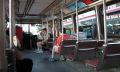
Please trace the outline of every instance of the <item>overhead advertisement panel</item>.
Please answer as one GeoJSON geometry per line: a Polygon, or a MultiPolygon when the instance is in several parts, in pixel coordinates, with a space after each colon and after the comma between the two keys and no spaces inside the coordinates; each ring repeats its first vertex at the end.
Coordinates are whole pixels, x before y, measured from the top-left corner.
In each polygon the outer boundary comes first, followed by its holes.
{"type": "Polygon", "coordinates": [[[66,28],[72,28],[73,26],[73,22],[72,18],[66,18],[68,19],[64,19],[63,22],[63,26],[66,28]]]}
{"type": "Polygon", "coordinates": [[[109,13],[117,11],[120,11],[120,2],[116,4],[114,4],[107,6],[107,8],[106,12],[109,13]]]}
{"type": "MultiPolygon", "coordinates": [[[[95,10],[91,10],[91,11],[86,12],[78,15],[78,19],[79,23],[80,26],[91,25],[96,23],[96,14],[95,10]]],[[[115,11],[120,11],[120,1],[119,3],[110,5],[106,7],[106,12],[108,13],[117,12],[115,11]]],[[[119,18],[119,13],[117,14],[107,16],[107,19],[114,19],[119,18]]]]}
{"type": "Polygon", "coordinates": [[[78,19],[79,23],[80,26],[89,25],[91,25],[97,21],[95,20],[96,18],[95,10],[91,10],[93,11],[86,12],[78,15],[78,19]]]}
{"type": "Polygon", "coordinates": [[[78,19],[81,21],[89,20],[90,19],[94,19],[96,15],[95,16],[95,11],[93,10],[79,15],[78,14],[78,19]]]}

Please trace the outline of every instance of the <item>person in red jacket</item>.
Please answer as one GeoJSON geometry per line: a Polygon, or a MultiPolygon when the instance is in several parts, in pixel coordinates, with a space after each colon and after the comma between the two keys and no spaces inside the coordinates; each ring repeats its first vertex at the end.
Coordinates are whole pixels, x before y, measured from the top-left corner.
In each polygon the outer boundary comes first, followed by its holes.
{"type": "Polygon", "coordinates": [[[71,39],[73,37],[70,35],[66,34],[66,30],[67,29],[63,28],[63,36],[62,34],[62,30],[60,30],[60,34],[59,37],[58,37],[56,42],[54,46],[53,46],[51,58],[53,59],[54,57],[54,53],[57,52],[60,56],[61,52],[62,48],[61,50],[62,37],[63,37],[63,40],[71,39]]]}
{"type": "Polygon", "coordinates": [[[23,32],[22,27],[16,26],[16,35],[19,41],[21,46],[18,48],[22,49],[22,45],[23,37],[23,32]]]}
{"type": "MultiPolygon", "coordinates": [[[[23,37],[23,32],[22,27],[16,26],[16,38],[18,39],[19,43],[19,49],[22,49],[22,45],[23,37]]],[[[9,28],[6,29],[6,34],[8,37],[9,39],[9,28]]],[[[9,45],[9,40],[8,43],[9,45]]]]}

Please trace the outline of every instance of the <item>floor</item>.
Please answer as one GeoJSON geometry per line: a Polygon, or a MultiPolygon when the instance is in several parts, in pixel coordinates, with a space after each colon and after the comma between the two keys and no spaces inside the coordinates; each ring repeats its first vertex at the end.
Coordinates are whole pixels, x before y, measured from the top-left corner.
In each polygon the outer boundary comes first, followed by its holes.
{"type": "MultiPolygon", "coordinates": [[[[32,59],[34,64],[33,67],[33,68],[32,72],[99,72],[97,71],[96,71],[85,66],[83,63],[70,61],[62,61],[50,62],[49,60],[50,54],[49,53],[39,54],[38,54],[34,52],[36,50],[24,50],[23,53],[24,53],[24,57],[26,57],[32,59]]],[[[109,69],[111,70],[98,71],[101,72],[120,72],[120,69],[109,69]]]]}

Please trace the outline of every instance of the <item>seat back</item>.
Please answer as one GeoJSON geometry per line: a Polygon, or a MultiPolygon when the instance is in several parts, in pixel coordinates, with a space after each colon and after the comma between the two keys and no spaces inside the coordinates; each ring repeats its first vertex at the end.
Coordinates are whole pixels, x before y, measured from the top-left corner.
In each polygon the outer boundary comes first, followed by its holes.
{"type": "Polygon", "coordinates": [[[108,43],[105,49],[104,60],[104,62],[105,66],[110,67],[120,67],[120,43],[108,43]]]}
{"type": "Polygon", "coordinates": [[[49,49],[53,48],[53,39],[51,38],[50,37],[47,41],[47,48],[49,49]]]}
{"type": "Polygon", "coordinates": [[[65,40],[63,41],[62,42],[62,46],[61,44],[62,51],[61,49],[61,54],[65,56],[72,55],[74,55],[75,48],[76,44],[76,40],[65,40]]]}
{"type": "Polygon", "coordinates": [[[97,42],[95,41],[82,41],[78,43],[77,46],[76,60],[80,60],[83,61],[87,59],[90,59],[95,58],[96,50],[97,42]]]}
{"type": "MultiPolygon", "coordinates": [[[[102,47],[104,43],[104,40],[101,40],[97,42],[97,46],[100,47],[102,47]]],[[[109,39],[108,42],[109,43],[113,42],[113,40],[109,39]]]]}
{"type": "Polygon", "coordinates": [[[102,70],[110,68],[115,68],[120,67],[120,43],[108,43],[107,46],[103,45],[104,46],[100,49],[99,56],[97,59],[88,60],[87,59],[86,64],[91,67],[96,68],[96,70],[102,70]]]}
{"type": "Polygon", "coordinates": [[[102,47],[104,43],[104,41],[98,41],[97,44],[98,47],[102,47]]]}

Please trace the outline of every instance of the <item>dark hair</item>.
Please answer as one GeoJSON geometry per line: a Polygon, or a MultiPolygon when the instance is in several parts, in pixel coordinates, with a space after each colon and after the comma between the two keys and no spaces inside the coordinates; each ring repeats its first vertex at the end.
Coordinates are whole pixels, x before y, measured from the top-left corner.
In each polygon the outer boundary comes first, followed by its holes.
{"type": "Polygon", "coordinates": [[[45,28],[41,30],[47,31],[47,29],[45,28]]]}
{"type": "MultiPolygon", "coordinates": [[[[64,27],[63,29],[63,34],[67,33],[66,32],[66,29],[64,27]]],[[[60,30],[61,34],[62,32],[62,27],[60,30]]]]}
{"type": "Polygon", "coordinates": [[[83,30],[83,28],[81,27],[79,27],[79,31],[82,32],[83,30]]]}
{"type": "Polygon", "coordinates": [[[9,29],[6,30],[6,35],[9,36],[9,29]]]}

